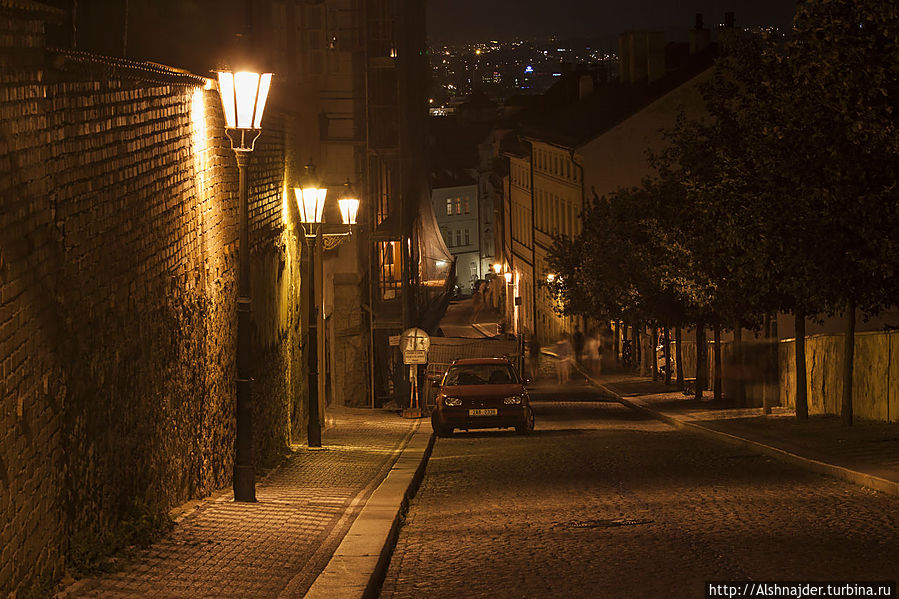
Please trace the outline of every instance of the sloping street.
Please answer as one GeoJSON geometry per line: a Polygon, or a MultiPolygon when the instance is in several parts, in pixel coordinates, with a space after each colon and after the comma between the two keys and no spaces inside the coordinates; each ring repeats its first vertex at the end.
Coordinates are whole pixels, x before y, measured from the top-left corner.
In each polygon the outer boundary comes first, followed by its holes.
{"type": "Polygon", "coordinates": [[[438,439],[421,487],[409,510],[381,594],[383,598],[440,597],[704,597],[706,581],[759,580],[894,580],[899,574],[897,556],[899,533],[899,499],[815,473],[667,425],[606,398],[577,382],[569,387],[542,387],[532,394],[537,417],[536,431],[528,437],[496,430],[462,433],[438,439]]]}

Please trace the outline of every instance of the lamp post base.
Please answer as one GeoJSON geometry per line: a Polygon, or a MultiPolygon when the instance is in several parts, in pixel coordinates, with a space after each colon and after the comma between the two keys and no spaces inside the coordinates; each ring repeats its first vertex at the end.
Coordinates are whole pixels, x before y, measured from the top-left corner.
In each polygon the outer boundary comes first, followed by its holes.
{"type": "Polygon", "coordinates": [[[253,466],[245,466],[235,465],[233,475],[234,500],[242,502],[256,502],[254,478],[254,470],[253,466]]]}

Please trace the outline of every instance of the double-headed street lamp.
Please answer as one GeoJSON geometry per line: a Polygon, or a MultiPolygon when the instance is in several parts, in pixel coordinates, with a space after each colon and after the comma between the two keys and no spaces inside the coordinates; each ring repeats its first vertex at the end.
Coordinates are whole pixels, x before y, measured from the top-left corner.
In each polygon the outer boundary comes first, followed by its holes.
{"type": "Polygon", "coordinates": [[[350,233],[358,215],[359,201],[350,191],[349,180],[343,197],[338,200],[338,205],[345,230],[333,233],[323,233],[324,208],[327,195],[327,188],[322,187],[315,173],[315,167],[311,162],[305,166],[305,173],[300,187],[294,188],[301,221],[305,229],[305,236],[310,252],[307,271],[309,312],[309,333],[307,343],[307,350],[309,377],[308,384],[308,407],[307,446],[312,447],[321,447],[321,432],[318,391],[319,368],[318,345],[318,322],[321,308],[316,301],[316,269],[322,267],[322,240],[326,237],[347,237],[350,233]]]}
{"type": "Polygon", "coordinates": [[[233,484],[235,501],[255,502],[255,478],[253,458],[252,388],[251,365],[251,302],[248,228],[248,190],[247,171],[256,140],[261,134],[261,122],[273,74],[244,71],[236,72],[223,71],[218,73],[219,91],[226,123],[226,132],[235,153],[239,174],[239,235],[238,239],[239,271],[237,309],[238,320],[237,339],[237,377],[236,432],[233,484]]]}

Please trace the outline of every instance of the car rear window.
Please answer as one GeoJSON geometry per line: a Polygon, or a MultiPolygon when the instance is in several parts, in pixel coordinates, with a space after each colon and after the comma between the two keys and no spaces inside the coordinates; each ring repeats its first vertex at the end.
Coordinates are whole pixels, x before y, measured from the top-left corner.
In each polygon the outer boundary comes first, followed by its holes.
{"type": "Polygon", "coordinates": [[[445,384],[449,386],[458,385],[490,385],[513,384],[518,382],[514,370],[507,365],[461,365],[451,367],[447,373],[445,384]]]}

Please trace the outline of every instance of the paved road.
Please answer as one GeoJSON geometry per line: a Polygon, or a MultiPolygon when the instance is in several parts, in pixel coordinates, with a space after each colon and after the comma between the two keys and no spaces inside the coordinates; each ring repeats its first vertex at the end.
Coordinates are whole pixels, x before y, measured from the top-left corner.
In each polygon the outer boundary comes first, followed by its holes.
{"type": "Polygon", "coordinates": [[[475,316],[472,298],[465,298],[450,303],[440,325],[443,334],[448,337],[480,339],[497,333],[498,314],[488,307],[482,307],[475,316]]]}
{"type": "Polygon", "coordinates": [[[899,500],[750,453],[649,419],[616,403],[602,401],[586,389],[574,393],[546,390],[535,403],[538,429],[528,438],[497,430],[458,434],[437,441],[418,495],[412,503],[382,589],[384,598],[427,597],[705,597],[705,580],[895,580],[899,573],[899,500]]]}

